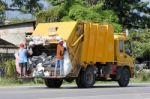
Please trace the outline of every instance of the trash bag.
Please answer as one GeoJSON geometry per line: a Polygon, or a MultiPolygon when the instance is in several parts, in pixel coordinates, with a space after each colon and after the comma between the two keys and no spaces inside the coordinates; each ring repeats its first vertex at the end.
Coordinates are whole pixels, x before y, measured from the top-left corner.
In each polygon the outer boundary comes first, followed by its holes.
{"type": "Polygon", "coordinates": [[[33,71],[32,76],[35,77],[43,77],[44,75],[44,71],[35,71],[37,70],[33,71]]]}
{"type": "Polygon", "coordinates": [[[49,77],[50,76],[50,72],[46,71],[45,70],[44,75],[45,77],[49,77]]]}
{"type": "Polygon", "coordinates": [[[32,76],[35,77],[35,76],[42,77],[44,76],[44,66],[43,68],[42,63],[39,63],[37,66],[36,70],[33,71],[32,76]]]}
{"type": "Polygon", "coordinates": [[[36,65],[34,64],[38,65],[39,63],[43,63],[46,59],[47,58],[47,54],[45,53],[41,54],[43,55],[37,56],[33,56],[31,59],[32,66],[33,64],[36,65]]]}
{"type": "Polygon", "coordinates": [[[31,59],[31,61],[35,63],[40,60],[41,62],[42,60],[42,58],[38,56],[33,56],[31,59]]]}
{"type": "Polygon", "coordinates": [[[64,53],[64,62],[63,67],[64,65],[64,76],[68,75],[71,71],[72,67],[72,65],[69,55],[67,48],[66,51],[64,53]]]}
{"type": "Polygon", "coordinates": [[[16,59],[15,62],[16,66],[16,70],[18,74],[21,74],[21,69],[19,65],[19,58],[18,54],[19,56],[18,51],[14,54],[16,59]]]}
{"type": "Polygon", "coordinates": [[[52,56],[48,56],[50,57],[47,57],[43,63],[44,68],[45,67],[47,66],[52,67],[50,66],[55,65],[56,58],[52,56]]]}

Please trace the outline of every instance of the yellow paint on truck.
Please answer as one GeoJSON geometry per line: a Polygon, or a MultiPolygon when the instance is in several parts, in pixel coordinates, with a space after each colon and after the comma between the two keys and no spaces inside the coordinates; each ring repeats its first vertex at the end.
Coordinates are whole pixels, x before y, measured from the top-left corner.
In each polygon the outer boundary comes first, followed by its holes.
{"type": "Polygon", "coordinates": [[[84,39],[82,47],[81,61],[83,62],[96,64],[94,63],[99,62],[105,63],[108,62],[114,62],[114,44],[113,29],[111,25],[101,25],[93,23],[85,23],[84,26],[84,31],[85,29],[84,35],[84,39]]]}
{"type": "Polygon", "coordinates": [[[126,35],[122,34],[115,34],[112,25],[108,25],[96,23],[86,22],[77,22],[75,21],[71,22],[64,22],[44,23],[39,23],[33,33],[33,36],[50,36],[48,37],[58,36],[62,37],[66,42],[68,48],[69,56],[71,60],[72,64],[73,67],[71,73],[66,77],[69,78],[78,79],[81,84],[77,85],[80,86],[89,87],[91,86],[84,86],[85,82],[86,81],[81,81],[85,75],[83,74],[89,69],[89,65],[91,68],[95,67],[93,72],[95,73],[96,71],[95,77],[99,79],[100,78],[107,77],[106,73],[108,72],[110,77],[114,80],[120,80],[119,84],[121,85],[119,86],[125,86],[129,83],[124,84],[118,77],[123,77],[121,78],[125,80],[128,79],[124,77],[125,72],[127,75],[128,73],[128,78],[133,77],[134,71],[134,67],[132,55],[128,54],[125,50],[124,46],[127,40],[127,39],[126,35]],[[124,74],[122,74],[123,71],[124,74]],[[77,77],[79,78],[74,78],[77,77]]]}

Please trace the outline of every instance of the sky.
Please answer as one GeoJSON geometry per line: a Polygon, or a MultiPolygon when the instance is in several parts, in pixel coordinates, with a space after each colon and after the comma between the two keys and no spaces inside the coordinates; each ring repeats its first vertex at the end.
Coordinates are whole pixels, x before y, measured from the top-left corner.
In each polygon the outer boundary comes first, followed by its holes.
{"type": "Polygon", "coordinates": [[[150,8],[150,0],[140,0],[143,2],[149,2],[148,8],[149,6],[150,8]]]}
{"type": "MultiPolygon", "coordinates": [[[[145,12],[139,12],[135,9],[132,11],[135,13],[137,13],[141,16],[145,16],[145,15],[150,17],[150,15],[148,14],[143,13],[145,12]]],[[[150,0],[141,0],[141,2],[149,2],[148,7],[150,7],[150,0]]]]}
{"type": "MultiPolygon", "coordinates": [[[[35,17],[30,14],[26,14],[19,11],[6,11],[6,19],[17,18],[30,19],[35,19],[35,17]]],[[[48,9],[50,7],[50,3],[49,5],[46,0],[41,0],[41,2],[44,6],[44,9],[48,9]]],[[[11,0],[10,0],[2,0],[8,3],[9,6],[12,2],[11,0]]],[[[143,2],[149,2],[148,8],[149,6],[150,8],[150,0],[140,0],[143,2]]],[[[142,12],[141,15],[144,15],[142,12]]]]}

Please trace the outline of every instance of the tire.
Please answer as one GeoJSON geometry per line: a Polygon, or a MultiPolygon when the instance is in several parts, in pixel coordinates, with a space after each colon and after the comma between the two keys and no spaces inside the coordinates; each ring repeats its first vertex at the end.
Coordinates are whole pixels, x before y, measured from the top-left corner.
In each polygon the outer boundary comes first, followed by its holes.
{"type": "Polygon", "coordinates": [[[83,88],[82,82],[81,81],[81,77],[82,73],[80,73],[77,78],[76,81],[76,85],[77,83],[78,88],[83,88]]]}
{"type": "Polygon", "coordinates": [[[94,71],[95,71],[94,67],[91,66],[89,67],[84,71],[81,72],[76,80],[76,83],[79,88],[88,88],[93,87],[93,86],[95,83],[96,75],[95,77],[94,71]]]}
{"type": "Polygon", "coordinates": [[[60,88],[61,84],[62,86],[63,80],[61,79],[45,79],[45,85],[49,88],[60,88]]]}
{"type": "Polygon", "coordinates": [[[129,83],[130,79],[130,73],[128,69],[126,68],[119,68],[117,71],[117,80],[120,87],[127,87],[129,83]]]}

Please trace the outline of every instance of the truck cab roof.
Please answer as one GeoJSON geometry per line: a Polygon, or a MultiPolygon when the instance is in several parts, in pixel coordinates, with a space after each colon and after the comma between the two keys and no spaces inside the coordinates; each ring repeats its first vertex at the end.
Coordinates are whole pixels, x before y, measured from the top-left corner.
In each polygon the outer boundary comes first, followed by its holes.
{"type": "Polygon", "coordinates": [[[115,34],[114,37],[115,40],[127,40],[127,37],[125,33],[117,33],[119,34],[115,34]]]}

